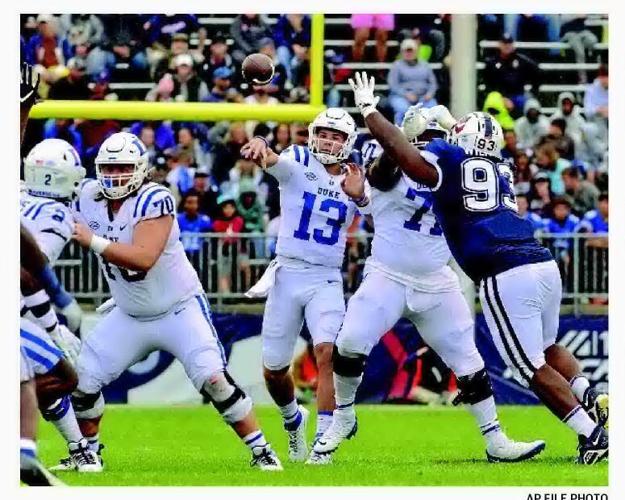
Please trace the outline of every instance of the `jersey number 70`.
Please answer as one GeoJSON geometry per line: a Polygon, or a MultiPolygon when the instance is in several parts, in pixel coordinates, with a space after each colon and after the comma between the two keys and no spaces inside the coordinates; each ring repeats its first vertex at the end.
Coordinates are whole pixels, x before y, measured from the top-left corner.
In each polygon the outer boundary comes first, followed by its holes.
{"type": "Polygon", "coordinates": [[[461,164],[462,188],[470,193],[463,196],[465,209],[475,212],[486,212],[494,210],[501,205],[518,212],[518,209],[514,193],[513,174],[509,165],[504,163],[494,163],[488,160],[480,158],[470,158],[461,164]],[[500,176],[506,177],[507,182],[506,187],[500,186],[500,176]]]}

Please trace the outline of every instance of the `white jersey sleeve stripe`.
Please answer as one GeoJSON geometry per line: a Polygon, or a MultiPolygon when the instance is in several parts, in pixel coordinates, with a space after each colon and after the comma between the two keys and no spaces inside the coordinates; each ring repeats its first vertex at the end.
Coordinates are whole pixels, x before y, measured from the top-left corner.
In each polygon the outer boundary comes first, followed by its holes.
{"type": "Polygon", "coordinates": [[[152,192],[157,189],[164,189],[162,185],[153,185],[144,190],[143,192],[138,195],[134,208],[133,217],[137,217],[139,208],[145,198],[146,194],[152,192]]]}
{"type": "Polygon", "coordinates": [[[437,191],[440,187],[442,183],[443,177],[442,170],[438,164],[438,156],[431,152],[426,150],[427,151],[420,151],[421,156],[426,160],[426,162],[436,169],[438,173],[438,180],[436,185],[430,189],[432,191],[437,191]]]}

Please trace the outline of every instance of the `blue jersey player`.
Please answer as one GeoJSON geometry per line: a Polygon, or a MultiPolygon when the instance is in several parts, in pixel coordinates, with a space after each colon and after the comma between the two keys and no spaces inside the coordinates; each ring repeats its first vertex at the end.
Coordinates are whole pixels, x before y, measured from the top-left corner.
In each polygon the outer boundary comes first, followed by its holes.
{"type": "Polygon", "coordinates": [[[465,273],[480,286],[480,299],[494,343],[505,362],[527,386],[531,388],[550,410],[579,435],[579,463],[593,464],[608,456],[608,435],[604,427],[607,423],[607,396],[598,397],[590,387],[576,359],[565,349],[555,343],[558,326],[562,290],[559,270],[550,253],[535,240],[530,222],[518,216],[514,194],[512,172],[501,156],[503,132],[499,124],[487,113],[471,112],[456,122],[448,112],[435,115],[440,124],[450,129],[449,143],[439,139],[432,141],[422,153],[416,150],[399,130],[374,109],[380,97],[374,97],[374,79],[357,73],[354,81],[350,79],[356,102],[372,135],[378,140],[384,151],[409,177],[430,187],[432,191],[433,210],[442,228],[452,254],[465,273]]]}

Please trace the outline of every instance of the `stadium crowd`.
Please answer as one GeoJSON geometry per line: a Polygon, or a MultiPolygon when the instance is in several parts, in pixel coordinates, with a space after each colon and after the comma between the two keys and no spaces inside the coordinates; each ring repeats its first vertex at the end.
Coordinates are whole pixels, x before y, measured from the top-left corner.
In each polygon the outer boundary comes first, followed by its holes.
{"type": "MultiPolygon", "coordinates": [[[[271,24],[265,15],[243,14],[235,16],[227,31],[208,32],[196,15],[167,15],[42,14],[21,16],[21,58],[35,65],[42,76],[41,98],[111,100],[120,98],[114,84],[143,83],[151,88],[132,93],[132,98],[149,101],[200,102],[241,102],[268,105],[308,101],[311,18],[307,15],[290,14],[277,16],[271,24]],[[273,58],[276,70],[272,82],[265,86],[249,86],[241,77],[240,64],[247,54],[259,51],[273,58]]],[[[553,114],[546,114],[536,92],[544,77],[535,58],[516,47],[516,41],[561,41],[569,43],[577,63],[603,61],[593,49],[601,34],[585,24],[583,16],[549,15],[479,15],[479,39],[498,40],[498,48],[486,58],[480,76],[482,109],[492,114],[505,129],[505,157],[514,167],[520,214],[532,220],[538,230],[551,233],[608,232],[608,65],[601,63],[597,71],[578,70],[577,83],[585,85],[584,93],[560,92],[553,114]]],[[[90,175],[94,175],[93,160],[101,143],[109,135],[125,128],[138,135],[148,148],[156,180],[170,186],[179,202],[179,221],[183,231],[199,233],[276,232],[280,211],[277,181],[250,161],[240,158],[240,148],[254,135],[265,136],[278,154],[292,143],[306,145],[309,131],[304,123],[216,122],[121,122],[113,120],[52,119],[45,121],[31,120],[23,148],[25,152],[42,138],[58,137],[67,140],[78,150],[90,175]]],[[[450,15],[356,15],[351,16],[351,45],[341,50],[326,49],[326,104],[349,106],[334,86],[346,80],[353,70],[341,67],[342,62],[373,61],[391,63],[390,70],[380,70],[375,76],[388,83],[388,96],[380,105],[398,125],[408,107],[419,102],[426,106],[449,102],[449,81],[446,70],[449,63],[450,15]],[[399,43],[399,53],[391,56],[387,46],[392,39],[399,43]],[[443,70],[434,73],[427,62],[443,62],[443,70]],[[366,42],[373,32],[375,50],[369,53],[366,42]]],[[[550,48],[538,53],[544,60],[557,61],[563,57],[559,49],[550,48]]],[[[190,257],[199,250],[198,238],[188,237],[183,241],[190,257]]],[[[372,231],[363,218],[356,218],[351,233],[372,231]]],[[[256,245],[256,255],[271,256],[273,246],[256,245]]],[[[565,257],[568,243],[556,246],[565,257]]],[[[349,253],[355,253],[357,243],[352,238],[349,253]]],[[[594,245],[608,245],[599,238],[594,245]]],[[[365,133],[356,145],[364,143],[365,133]]]]}

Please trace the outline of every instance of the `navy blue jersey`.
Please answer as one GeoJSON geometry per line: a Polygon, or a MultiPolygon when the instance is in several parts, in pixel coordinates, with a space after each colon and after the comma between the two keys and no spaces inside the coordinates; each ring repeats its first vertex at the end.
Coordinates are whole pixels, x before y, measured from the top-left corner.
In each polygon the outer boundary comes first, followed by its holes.
{"type": "Polygon", "coordinates": [[[436,167],[439,173],[439,184],[433,188],[433,210],[442,228],[452,254],[465,273],[475,282],[518,266],[551,260],[551,253],[535,240],[533,223],[518,216],[513,184],[513,175],[510,165],[494,158],[468,155],[464,150],[441,139],[434,139],[422,153],[425,160],[436,167]]]}

